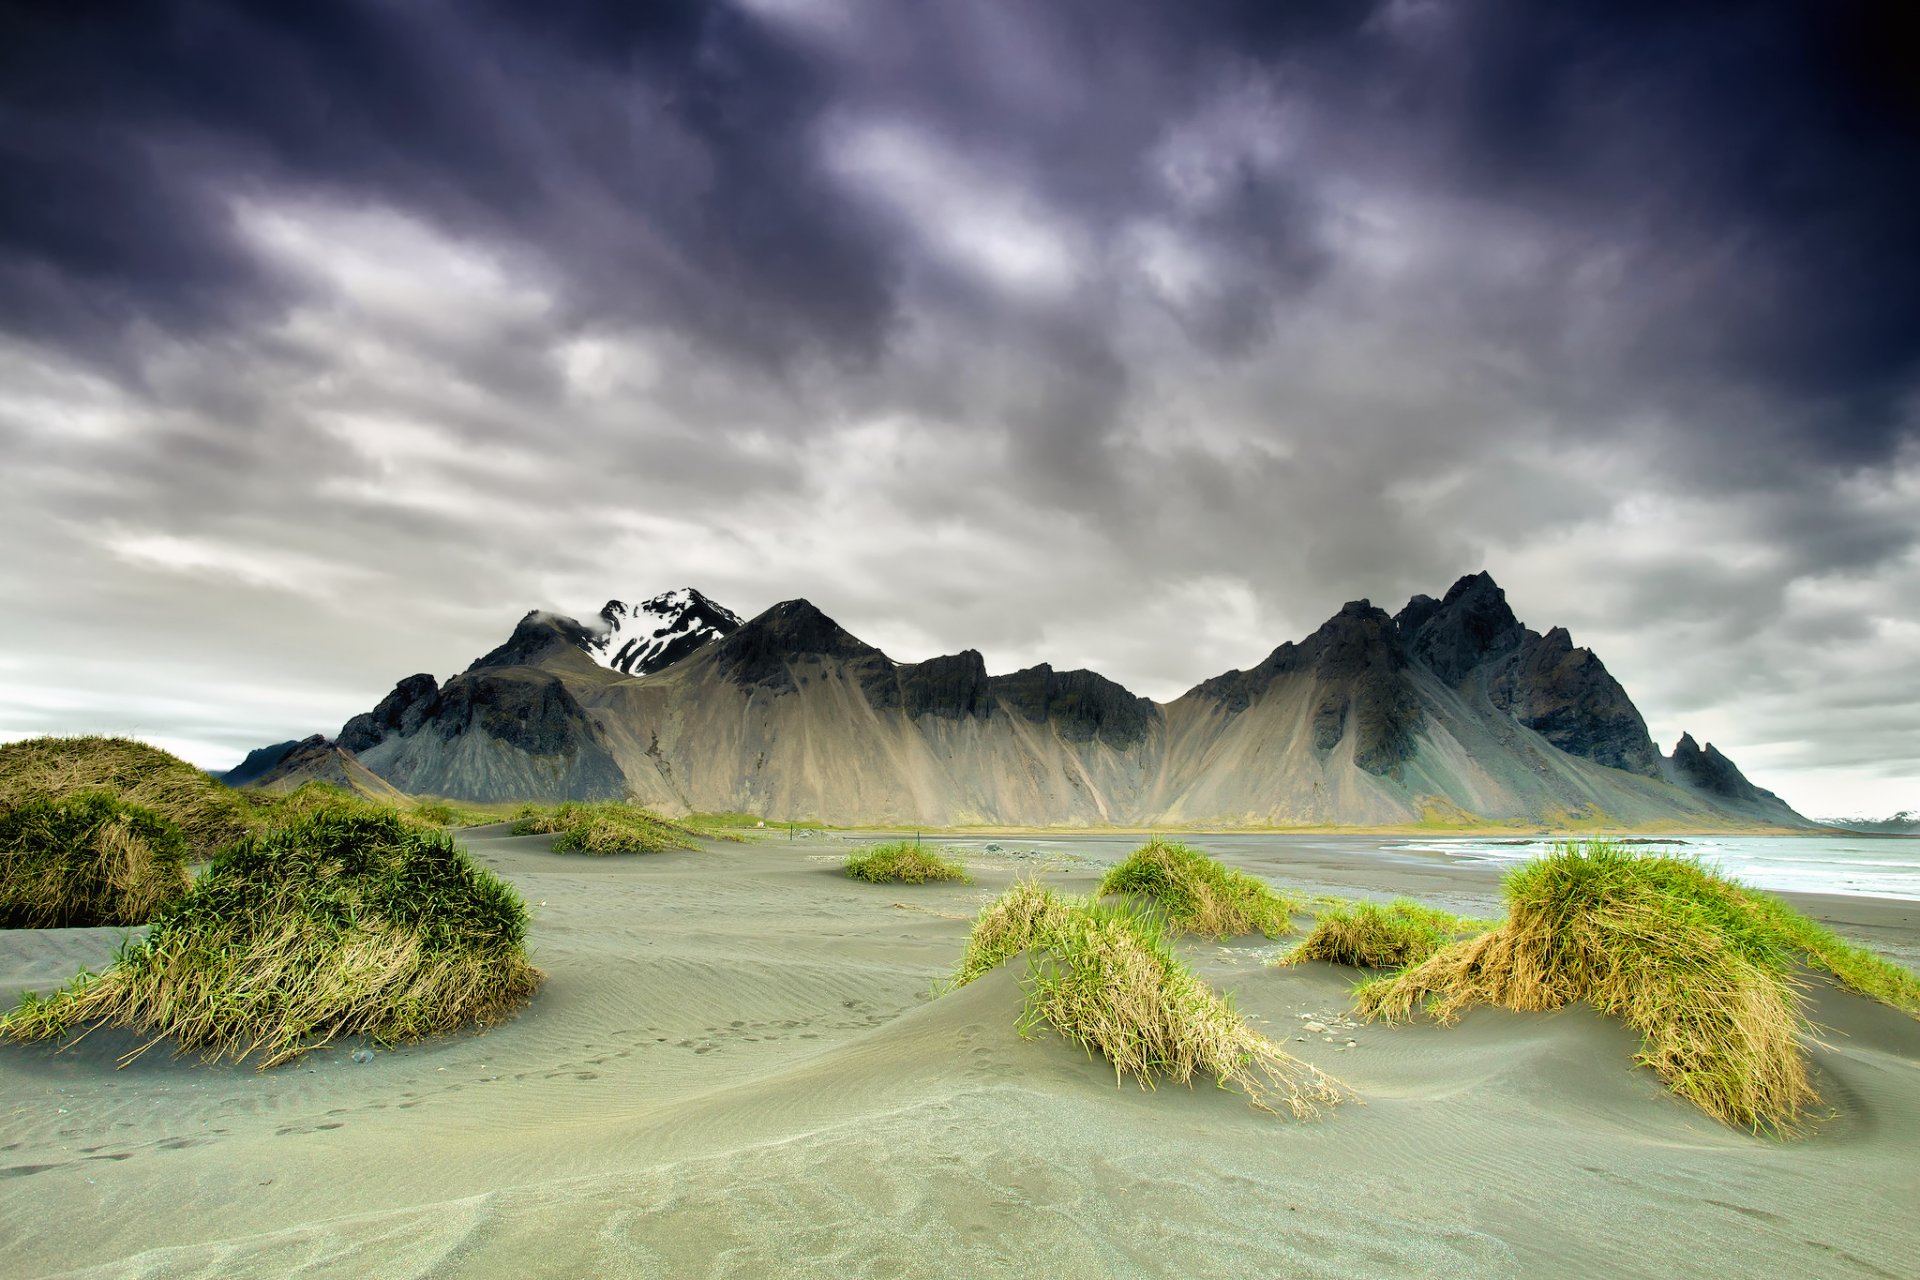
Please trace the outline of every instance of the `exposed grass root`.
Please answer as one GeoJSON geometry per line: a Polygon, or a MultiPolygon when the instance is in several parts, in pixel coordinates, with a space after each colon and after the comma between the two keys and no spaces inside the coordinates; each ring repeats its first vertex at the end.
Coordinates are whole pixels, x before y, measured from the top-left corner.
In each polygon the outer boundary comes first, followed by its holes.
{"type": "Polygon", "coordinates": [[[1154,839],[1107,872],[1098,889],[1099,894],[1130,893],[1150,898],[1164,910],[1171,925],[1183,931],[1219,938],[1257,932],[1276,938],[1292,931],[1291,915],[1302,908],[1300,903],[1253,877],[1230,868],[1181,843],[1154,839]]]}
{"type": "Polygon", "coordinates": [[[597,855],[643,854],[696,849],[695,837],[711,835],[633,805],[614,802],[593,803],[567,802],[553,808],[525,806],[516,817],[513,834],[556,834],[552,848],[557,852],[579,852],[597,855]]]}
{"type": "Polygon", "coordinates": [[[1625,1020],[1643,1034],[1638,1061],[1655,1069],[1674,1091],[1720,1120],[1756,1131],[1790,1132],[1817,1097],[1808,1078],[1801,1042],[1810,1034],[1792,968],[1795,928],[1812,926],[1783,905],[1740,887],[1684,859],[1633,854],[1598,842],[1584,847],[1569,845],[1510,874],[1504,887],[1510,918],[1481,936],[1449,944],[1401,972],[1365,983],[1356,991],[1360,1010],[1369,1017],[1407,1018],[1421,1002],[1442,1022],[1479,1003],[1524,1011],[1552,1009],[1578,999],[1625,1020]]]}
{"type": "Polygon", "coordinates": [[[26,996],[0,1023],[0,1039],[45,1040],[98,1024],[125,1027],[152,1038],[133,1056],[165,1038],[211,1060],[258,1058],[261,1069],[287,1061],[337,1037],[362,1034],[392,1043],[502,1017],[530,998],[540,978],[525,955],[526,910],[510,886],[470,862],[443,833],[423,831],[394,812],[331,806],[240,843],[221,856],[186,896],[161,913],[144,941],[124,947],[112,967],[99,976],[82,974],[67,988],[49,997],[26,996]]]}
{"type": "Polygon", "coordinates": [[[932,882],[971,883],[971,878],[961,865],[940,855],[937,851],[905,841],[901,841],[858,850],[848,857],[844,872],[851,878],[874,883],[895,883],[918,884],[932,882]]]}
{"type": "Polygon", "coordinates": [[[1424,959],[1462,935],[1489,927],[1485,922],[1464,919],[1403,897],[1386,906],[1366,902],[1341,904],[1320,912],[1313,930],[1298,946],[1274,962],[1281,966],[1316,960],[1373,968],[1399,968],[1424,959]]]}
{"type": "Polygon", "coordinates": [[[952,987],[965,985],[1017,954],[1027,954],[1026,1005],[1018,1027],[1024,1035],[1043,1023],[1090,1052],[1100,1052],[1113,1066],[1119,1079],[1131,1078],[1150,1089],[1163,1077],[1190,1084],[1196,1075],[1211,1075],[1222,1088],[1239,1088],[1257,1109],[1307,1118],[1349,1096],[1338,1082],[1285,1053],[1277,1044],[1244,1023],[1227,999],[1203,983],[1174,955],[1158,916],[1140,908],[1062,899],[1031,881],[1018,883],[979,915],[952,987]]]}

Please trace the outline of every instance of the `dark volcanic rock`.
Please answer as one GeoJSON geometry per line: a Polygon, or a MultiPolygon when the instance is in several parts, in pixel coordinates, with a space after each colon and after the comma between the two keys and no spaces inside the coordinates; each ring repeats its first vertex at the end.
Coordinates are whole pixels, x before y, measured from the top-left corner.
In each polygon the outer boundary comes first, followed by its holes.
{"type": "Polygon", "coordinates": [[[363,713],[352,718],[344,725],[337,739],[339,745],[350,752],[359,753],[394,735],[411,735],[438,710],[440,690],[433,677],[425,672],[406,677],[369,713],[363,713]]]}
{"type": "Polygon", "coordinates": [[[504,674],[485,670],[456,677],[441,692],[439,706],[429,725],[432,732],[447,740],[471,732],[480,732],[532,755],[560,755],[597,741],[597,733],[583,708],[557,677],[541,673],[504,674]]]}
{"type": "Polygon", "coordinates": [[[1425,594],[1415,594],[1394,618],[1396,633],[1404,647],[1410,644],[1414,635],[1441,607],[1441,602],[1425,594]]]}
{"type": "Polygon", "coordinates": [[[1648,777],[1661,777],[1660,756],[1639,713],[1624,690],[1589,649],[1573,647],[1567,630],[1555,627],[1542,637],[1528,631],[1516,652],[1487,676],[1487,690],[1490,701],[1566,753],[1648,777]]]}
{"type": "Polygon", "coordinates": [[[589,651],[592,633],[574,619],[533,609],[522,618],[507,641],[471,664],[467,670],[472,672],[488,668],[534,665],[542,658],[558,650],[577,649],[584,653],[589,651]]]}
{"type": "Polygon", "coordinates": [[[1141,743],[1160,712],[1150,700],[1137,696],[1111,680],[1085,669],[1058,673],[1047,663],[987,680],[987,688],[1009,711],[1035,723],[1052,722],[1063,739],[1077,743],[1097,739],[1120,750],[1141,743]]]}
{"type": "Polygon", "coordinates": [[[857,639],[803,598],[775,605],[715,644],[715,662],[721,673],[738,685],[771,689],[780,693],[796,688],[788,665],[796,659],[813,657],[844,659],[876,658],[885,663],[879,651],[857,639]]]}
{"type": "Polygon", "coordinates": [[[940,656],[898,670],[901,703],[912,718],[930,715],[949,719],[984,718],[992,708],[988,693],[988,680],[983,657],[979,652],[969,649],[954,655],[940,656]]]}
{"type": "Polygon", "coordinates": [[[1683,733],[1668,761],[1678,780],[1708,794],[1735,800],[1754,801],[1779,799],[1774,794],[1754,786],[1730,760],[1709,743],[1703,750],[1689,734],[1683,733]]]}
{"type": "Polygon", "coordinates": [[[1417,732],[1425,722],[1394,621],[1366,600],[1350,602],[1304,642],[1283,644],[1251,671],[1231,671],[1197,686],[1195,693],[1215,699],[1230,715],[1244,711],[1279,678],[1309,675],[1318,686],[1311,726],[1315,748],[1327,752],[1343,741],[1350,724],[1356,734],[1355,758],[1360,767],[1377,775],[1386,775],[1415,752],[1417,732]]]}
{"type": "Polygon", "coordinates": [[[291,740],[252,750],[238,766],[219,776],[219,780],[229,786],[236,787],[247,785],[269,772],[290,752],[301,744],[301,740],[291,740]]]}
{"type": "Polygon", "coordinates": [[[1448,685],[1458,685],[1475,667],[1519,648],[1527,634],[1508,607],[1503,592],[1488,574],[1484,572],[1459,579],[1437,606],[1419,596],[1404,609],[1397,629],[1411,657],[1425,664],[1448,685]]]}

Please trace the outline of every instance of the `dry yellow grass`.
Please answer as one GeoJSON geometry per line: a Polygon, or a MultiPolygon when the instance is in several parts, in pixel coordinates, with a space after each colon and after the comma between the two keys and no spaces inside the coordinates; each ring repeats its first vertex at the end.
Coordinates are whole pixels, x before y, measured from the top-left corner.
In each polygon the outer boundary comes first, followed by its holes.
{"type": "MultiPolygon", "coordinates": [[[[708,835],[637,806],[613,802],[594,803],[566,802],[552,808],[525,806],[515,818],[513,834],[556,834],[552,847],[557,852],[580,852],[597,855],[636,854],[695,849],[697,836],[708,835]]],[[[738,839],[730,834],[713,838],[738,839]]]]}
{"type": "Polygon", "coordinates": [[[1140,909],[1063,900],[1034,882],[1020,882],[980,913],[952,987],[963,986],[1016,955],[1027,954],[1026,1005],[1018,1027],[1024,1035],[1043,1023],[1091,1053],[1098,1051],[1114,1067],[1117,1079],[1131,1078],[1150,1089],[1163,1077],[1190,1085],[1196,1075],[1211,1075],[1221,1087],[1239,1088],[1257,1109],[1306,1118],[1348,1096],[1340,1083],[1292,1057],[1241,1019],[1228,1000],[1203,983],[1173,954],[1159,918],[1140,909]]]}
{"type": "Polygon", "coordinates": [[[1291,915],[1302,905],[1255,878],[1232,869],[1183,844],[1154,838],[1108,872],[1099,886],[1099,894],[1136,893],[1157,903],[1177,929],[1220,939],[1256,931],[1275,938],[1292,931],[1291,915]]]}
{"type": "Polygon", "coordinates": [[[60,798],[86,791],[104,791],[125,802],[151,811],[181,829],[195,858],[208,858],[246,833],[248,815],[241,797],[192,765],[156,747],[130,739],[90,736],[86,737],[44,737],[0,745],[0,810],[31,800],[60,798]]]}
{"type": "Polygon", "coordinates": [[[1817,1098],[1809,1080],[1800,1042],[1808,1031],[1784,952],[1742,909],[1743,892],[1692,864],[1672,858],[1634,855],[1605,844],[1567,848],[1510,874],[1505,889],[1510,916],[1499,928],[1449,945],[1399,973],[1361,985],[1359,1007],[1368,1017],[1405,1018],[1423,1002],[1435,1019],[1448,1022],[1476,1003],[1536,1012],[1583,1000],[1637,1028],[1644,1038],[1638,1060],[1657,1071],[1673,1090],[1719,1120],[1751,1129],[1788,1132],[1817,1098]]]}
{"type": "Polygon", "coordinates": [[[85,791],[65,796],[34,798],[0,809],[0,928],[50,928],[141,924],[189,889],[188,846],[178,827],[148,809],[124,802],[103,791],[85,791]]]}
{"type": "Polygon", "coordinates": [[[0,1036],[26,1040],[62,1037],[83,1026],[116,1025],[153,1037],[138,1052],[164,1039],[210,1058],[259,1059],[264,1070],[340,1036],[362,1034],[388,1043],[500,1017],[529,998],[540,978],[525,956],[526,910],[511,887],[468,861],[443,833],[424,831],[391,811],[339,804],[235,845],[103,975],[83,975],[52,997],[26,996],[16,1010],[0,1020],[0,1036]]]}
{"type": "Polygon", "coordinates": [[[1372,903],[1342,903],[1319,912],[1314,929],[1297,947],[1274,962],[1283,966],[1314,960],[1374,968],[1398,968],[1425,959],[1460,935],[1489,927],[1485,922],[1465,920],[1405,898],[1384,906],[1372,903]]]}

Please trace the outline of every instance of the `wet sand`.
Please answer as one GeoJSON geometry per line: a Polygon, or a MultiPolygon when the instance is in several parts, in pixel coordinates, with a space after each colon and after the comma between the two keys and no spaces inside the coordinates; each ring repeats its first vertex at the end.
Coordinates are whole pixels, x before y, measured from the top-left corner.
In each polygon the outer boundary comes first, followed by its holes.
{"type": "MultiPolygon", "coordinates": [[[[494,827],[468,834],[469,848],[527,896],[545,988],[513,1022],[353,1061],[346,1042],[265,1074],[152,1052],[115,1071],[131,1040],[103,1031],[67,1049],[0,1045],[0,1255],[7,1275],[276,1276],[1212,1276],[1911,1275],[1920,1245],[1920,1022],[1823,985],[1815,990],[1814,1079],[1833,1114],[1786,1144],[1727,1130],[1671,1096],[1633,1060],[1634,1033],[1581,1007],[1538,1016],[1478,1009],[1453,1028],[1361,1026],[1330,1041],[1300,1029],[1308,1014],[1336,1026],[1354,972],[1329,966],[1265,967],[1286,941],[1184,942],[1195,967],[1298,1055],[1341,1077],[1365,1099],[1310,1123],[1275,1120],[1216,1088],[1141,1090],[1049,1034],[1020,1038],[1015,970],[933,1001],[929,991],[957,962],[972,913],[1016,875],[1036,872],[1079,892],[1138,837],[984,835],[943,842],[975,871],[975,886],[864,886],[837,874],[850,840],[819,836],[640,858],[585,859],[494,827]]],[[[1494,911],[1499,870],[1337,837],[1192,837],[1225,860],[1307,893],[1419,897],[1473,915],[1494,911]]],[[[121,930],[0,931],[0,1001],[108,963],[121,930]]],[[[1798,897],[1803,910],[1912,964],[1920,960],[1920,902],[1798,897]]]]}

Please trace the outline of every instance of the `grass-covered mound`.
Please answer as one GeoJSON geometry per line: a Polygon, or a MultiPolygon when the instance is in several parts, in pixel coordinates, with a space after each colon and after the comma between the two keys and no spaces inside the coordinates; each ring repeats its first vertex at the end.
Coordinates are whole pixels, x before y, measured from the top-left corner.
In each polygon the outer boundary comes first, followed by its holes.
{"type": "Polygon", "coordinates": [[[552,848],[557,852],[580,852],[598,855],[659,853],[664,851],[694,849],[696,837],[706,834],[637,806],[621,803],[593,803],[567,802],[555,807],[526,806],[519,812],[512,829],[514,834],[556,834],[552,848]]]}
{"type": "Polygon", "coordinates": [[[1509,919],[1487,933],[1448,945],[1401,972],[1373,980],[1357,989],[1361,1011],[1370,1017],[1405,1018],[1422,1002],[1442,1022],[1481,1002],[1522,1011],[1552,1009],[1580,999],[1633,1025],[1643,1037],[1639,1061],[1657,1071],[1675,1091],[1720,1120],[1755,1130],[1788,1131],[1815,1098],[1800,1045],[1809,1032],[1794,974],[1797,959],[1828,969],[1849,986],[1910,1010],[1920,1007],[1920,983],[1910,974],[1840,940],[1778,901],[1737,885],[1683,858],[1632,853],[1610,844],[1568,845],[1511,873],[1504,884],[1509,919]]]}
{"type": "Polygon", "coordinates": [[[1314,928],[1298,946],[1275,962],[1284,966],[1315,959],[1370,968],[1399,968],[1423,960],[1461,936],[1487,928],[1485,922],[1467,920],[1403,897],[1384,906],[1368,902],[1338,904],[1319,913],[1314,928]]]}
{"type": "Polygon", "coordinates": [[[249,816],[241,795],[210,778],[205,772],[159,748],[123,737],[40,737],[0,746],[0,811],[34,800],[58,799],[92,791],[104,791],[121,801],[149,811],[180,829],[195,860],[209,858],[245,833],[249,816]]]}
{"type": "Polygon", "coordinates": [[[1219,938],[1255,932],[1276,938],[1292,931],[1291,916],[1301,905],[1253,877],[1230,868],[1181,843],[1154,839],[1111,869],[1099,885],[1099,894],[1130,893],[1153,899],[1166,913],[1170,924],[1183,931],[1219,938]]]}
{"type": "Polygon", "coordinates": [[[325,806],[300,820],[245,839],[222,854],[186,895],[157,917],[143,942],[126,946],[105,974],[87,975],[50,997],[28,996],[0,1022],[0,1037],[43,1040],[104,1023],[153,1037],[141,1051],[164,1038],[209,1058],[257,1059],[264,1070],[339,1036],[363,1034],[392,1043],[502,1016],[530,997],[540,977],[525,957],[526,910],[513,888],[468,860],[444,833],[422,830],[391,811],[325,806]]]}
{"type": "Polygon", "coordinates": [[[1105,1055],[1120,1078],[1131,1077],[1150,1089],[1164,1076],[1189,1085],[1196,1074],[1212,1075],[1221,1087],[1238,1086],[1257,1108],[1305,1117],[1341,1100],[1345,1093],[1335,1081],[1289,1055],[1242,1020],[1229,1002],[1194,975],[1173,953],[1159,917],[1139,908],[1063,899],[1032,881],[1020,882],[980,912],[951,988],[962,987],[1017,955],[1027,955],[1026,1006],[1018,1027],[1024,1035],[1043,1023],[1087,1050],[1105,1055]]]}
{"type": "Polygon", "coordinates": [[[83,791],[65,796],[32,798],[0,809],[0,928],[53,928],[144,924],[162,907],[186,893],[190,883],[187,841],[179,827],[150,809],[124,801],[105,791],[83,791]]]}
{"type": "Polygon", "coordinates": [[[933,851],[905,840],[857,850],[846,859],[845,872],[848,877],[872,883],[897,883],[918,884],[941,881],[971,883],[971,878],[963,867],[933,851]]]}

